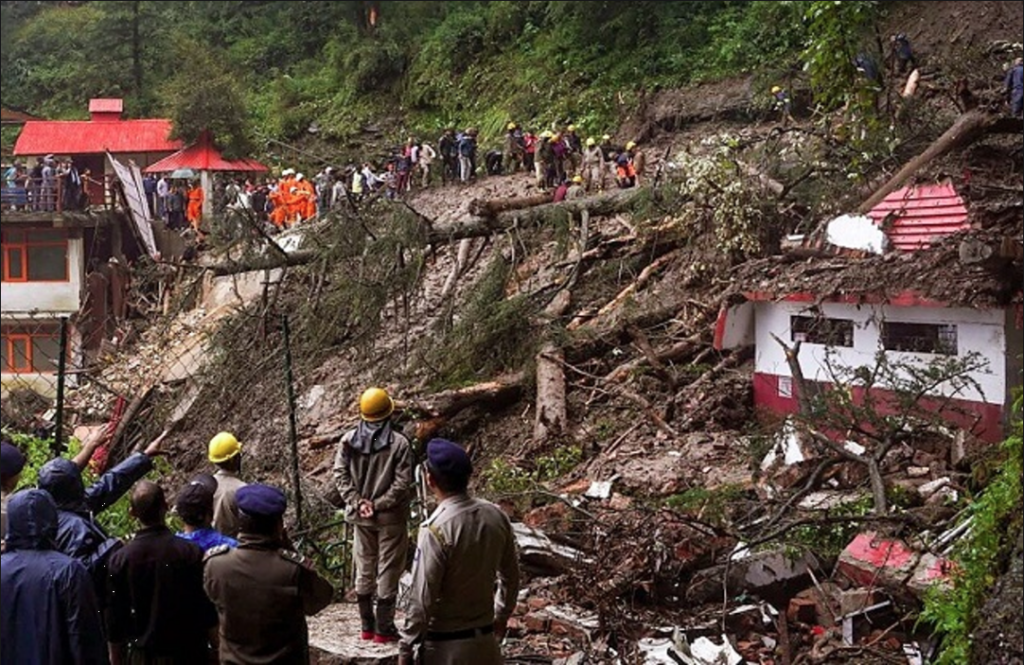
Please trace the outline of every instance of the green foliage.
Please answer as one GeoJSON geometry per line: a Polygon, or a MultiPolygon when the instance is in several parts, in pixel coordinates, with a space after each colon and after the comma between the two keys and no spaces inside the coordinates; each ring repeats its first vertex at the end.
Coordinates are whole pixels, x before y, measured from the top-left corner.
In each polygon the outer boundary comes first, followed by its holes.
{"type": "Polygon", "coordinates": [[[805,16],[809,40],[804,53],[805,64],[817,102],[830,111],[847,103],[856,102],[867,112],[864,96],[854,96],[858,74],[853,60],[869,38],[868,28],[875,17],[880,3],[872,0],[822,0],[811,2],[805,16]]]}
{"type": "Polygon", "coordinates": [[[1024,495],[1022,476],[1024,472],[1024,438],[1022,434],[1022,403],[1019,397],[1015,406],[1014,434],[1004,444],[1005,461],[998,475],[971,508],[972,526],[968,536],[959,542],[954,552],[953,590],[934,588],[928,595],[921,621],[933,627],[936,633],[944,637],[942,653],[936,665],[957,665],[970,661],[973,629],[981,617],[980,613],[1022,526],[1024,495]]]}
{"type": "Polygon", "coordinates": [[[731,507],[744,496],[746,491],[741,485],[726,485],[710,490],[700,487],[692,488],[682,493],[667,498],[665,502],[668,507],[679,511],[697,515],[703,520],[719,526],[725,526],[728,521],[731,507]]]}
{"type": "Polygon", "coordinates": [[[225,67],[223,56],[191,40],[181,39],[174,47],[181,61],[175,75],[166,82],[160,93],[173,123],[173,136],[192,143],[203,131],[210,130],[218,144],[229,158],[250,154],[252,145],[248,132],[248,114],[242,89],[237,78],[229,68],[225,67]]]}
{"type": "Polygon", "coordinates": [[[578,446],[563,446],[555,449],[550,453],[537,458],[532,468],[523,468],[500,458],[493,460],[483,474],[486,490],[490,496],[509,496],[527,493],[543,484],[563,477],[577,467],[583,460],[583,449],[578,446]]]}
{"type": "Polygon", "coordinates": [[[436,388],[449,387],[477,381],[482,377],[490,377],[512,369],[520,369],[529,363],[534,355],[536,343],[528,321],[536,308],[525,296],[506,298],[505,289],[511,269],[510,263],[501,255],[490,264],[485,274],[472,286],[456,322],[442,321],[441,341],[425,361],[436,372],[436,388]]]}

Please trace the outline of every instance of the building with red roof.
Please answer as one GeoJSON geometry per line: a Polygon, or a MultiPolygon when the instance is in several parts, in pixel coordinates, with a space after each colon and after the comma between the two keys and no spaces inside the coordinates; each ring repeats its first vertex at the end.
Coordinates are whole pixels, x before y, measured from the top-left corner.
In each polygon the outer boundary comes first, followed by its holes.
{"type": "MultiPolygon", "coordinates": [[[[167,119],[123,119],[123,99],[92,99],[89,105],[90,120],[77,121],[30,120],[25,123],[14,148],[14,155],[30,161],[48,155],[72,157],[80,172],[89,171],[89,177],[94,181],[102,183],[105,175],[113,172],[105,157],[107,151],[121,162],[133,161],[141,168],[145,168],[182,148],[182,141],[170,139],[173,124],[167,119]]],[[[92,187],[89,192],[94,204],[102,204],[104,194],[101,187],[92,187]]]]}

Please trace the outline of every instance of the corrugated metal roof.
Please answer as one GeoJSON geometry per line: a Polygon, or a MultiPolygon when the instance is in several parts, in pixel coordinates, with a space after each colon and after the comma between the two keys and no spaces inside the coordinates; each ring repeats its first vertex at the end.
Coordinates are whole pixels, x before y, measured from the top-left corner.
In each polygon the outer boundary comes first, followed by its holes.
{"type": "Polygon", "coordinates": [[[945,184],[916,186],[902,189],[890,195],[870,212],[869,216],[885,229],[891,244],[902,252],[911,252],[928,247],[938,239],[970,228],[966,204],[949,182],[945,184]]]}
{"type": "Polygon", "coordinates": [[[197,142],[161,160],[144,170],[148,173],[161,173],[172,172],[179,169],[191,169],[199,171],[267,172],[269,169],[257,161],[249,159],[226,160],[215,146],[209,133],[204,132],[197,142]]]}
{"type": "Polygon", "coordinates": [[[123,99],[113,98],[97,98],[89,100],[89,113],[111,113],[120,115],[123,111],[123,99]]]}
{"type": "Polygon", "coordinates": [[[146,119],[142,120],[86,121],[27,121],[15,145],[14,154],[20,156],[103,154],[107,150],[114,154],[153,153],[172,153],[182,148],[182,142],[168,139],[171,131],[171,121],[164,119],[146,119]]]}

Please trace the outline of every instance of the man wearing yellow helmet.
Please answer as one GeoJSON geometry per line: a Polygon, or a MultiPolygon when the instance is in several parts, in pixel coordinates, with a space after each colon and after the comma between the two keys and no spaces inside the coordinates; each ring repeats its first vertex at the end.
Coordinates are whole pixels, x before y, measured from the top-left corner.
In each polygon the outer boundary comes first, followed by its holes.
{"type": "Polygon", "coordinates": [[[597,140],[591,137],[587,139],[585,148],[582,158],[582,169],[587,192],[593,192],[599,190],[603,191],[605,186],[605,180],[604,176],[607,172],[606,162],[604,152],[601,146],[597,144],[597,140]]]}
{"type": "Polygon", "coordinates": [[[564,138],[566,146],[566,157],[565,170],[567,175],[574,176],[579,174],[582,161],[583,149],[583,144],[582,139],[577,132],[577,126],[571,123],[568,127],[564,138]]]}
{"type": "Polygon", "coordinates": [[[571,183],[566,192],[565,200],[574,200],[584,198],[586,195],[586,190],[584,185],[585,181],[584,177],[580,175],[576,175],[572,179],[571,183]]]}
{"type": "Polygon", "coordinates": [[[771,92],[774,99],[774,109],[779,112],[781,121],[784,127],[789,125],[793,121],[792,112],[792,102],[788,91],[777,85],[772,87],[771,92]]]}
{"type": "Polygon", "coordinates": [[[523,133],[515,122],[509,122],[507,129],[507,133],[504,141],[502,157],[502,172],[506,174],[511,174],[516,172],[523,168],[525,153],[525,139],[523,133]]]}
{"type": "Polygon", "coordinates": [[[360,421],[357,427],[345,433],[339,442],[334,465],[334,480],[346,507],[346,520],[355,527],[354,557],[356,569],[356,591],[361,621],[361,638],[379,643],[395,642],[399,636],[394,621],[399,579],[405,569],[408,541],[407,526],[413,494],[413,452],[409,440],[391,424],[395,405],[389,394],[381,388],[369,388],[359,397],[360,421]]]}
{"type": "Polygon", "coordinates": [[[227,432],[220,432],[210,440],[208,448],[208,460],[219,469],[214,475],[217,485],[214,496],[213,526],[216,531],[236,540],[240,529],[235,493],[247,484],[240,479],[242,455],[242,446],[234,434],[227,432]]]}

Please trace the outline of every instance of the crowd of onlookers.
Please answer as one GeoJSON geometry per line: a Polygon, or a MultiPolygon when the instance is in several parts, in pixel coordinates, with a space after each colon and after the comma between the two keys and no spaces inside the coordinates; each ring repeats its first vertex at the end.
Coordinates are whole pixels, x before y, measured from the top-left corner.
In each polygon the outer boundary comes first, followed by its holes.
{"type": "Polygon", "coordinates": [[[43,212],[53,212],[63,210],[76,210],[86,207],[88,199],[89,172],[80,173],[71,157],[59,159],[52,155],[36,158],[34,165],[30,169],[19,162],[3,165],[3,207],[12,210],[43,212]]]}

